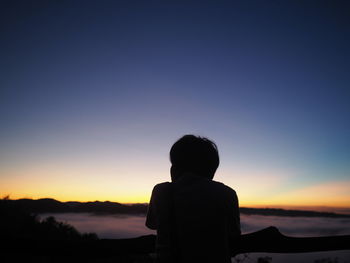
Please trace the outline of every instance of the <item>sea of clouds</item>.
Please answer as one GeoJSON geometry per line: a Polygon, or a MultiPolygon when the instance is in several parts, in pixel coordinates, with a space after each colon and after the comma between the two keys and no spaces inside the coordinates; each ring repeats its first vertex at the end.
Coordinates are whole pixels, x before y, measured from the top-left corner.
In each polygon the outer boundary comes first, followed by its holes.
{"type": "MultiPolygon", "coordinates": [[[[272,216],[250,215],[241,215],[241,227],[243,233],[253,232],[271,226],[275,226],[285,235],[300,237],[317,236],[342,235],[350,235],[350,218],[300,217],[286,217],[272,216]]],[[[155,232],[145,227],[145,216],[125,215],[95,215],[84,213],[61,213],[59,214],[41,214],[40,217],[45,218],[49,216],[53,216],[59,221],[65,222],[70,224],[77,228],[80,232],[94,232],[101,238],[130,238],[150,234],[155,234],[155,232]]]]}
{"type": "MultiPolygon", "coordinates": [[[[341,235],[350,235],[350,218],[298,217],[285,217],[271,216],[249,215],[241,215],[241,227],[243,233],[253,232],[271,226],[277,226],[281,232],[286,235],[298,237],[341,235]]],[[[95,215],[84,213],[64,213],[60,214],[40,214],[42,219],[52,215],[59,221],[68,223],[72,225],[82,233],[93,232],[97,234],[101,238],[128,238],[137,237],[142,235],[155,234],[155,232],[145,227],[145,216],[125,215],[95,215]]],[[[245,255],[239,255],[231,260],[234,262],[244,262],[242,263],[257,262],[258,257],[270,257],[273,263],[289,263],[293,262],[308,263],[318,262],[316,260],[331,260],[338,263],[345,262],[350,262],[350,251],[332,251],[328,252],[320,252],[293,254],[252,253],[245,255]]]]}

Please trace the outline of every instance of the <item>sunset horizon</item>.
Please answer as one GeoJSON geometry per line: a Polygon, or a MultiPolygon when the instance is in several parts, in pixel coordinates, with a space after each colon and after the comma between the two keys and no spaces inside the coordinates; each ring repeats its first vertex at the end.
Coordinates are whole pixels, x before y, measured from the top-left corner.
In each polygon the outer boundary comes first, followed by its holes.
{"type": "Polygon", "coordinates": [[[280,4],[270,1],[258,4],[250,1],[225,1],[221,3],[186,1],[143,2],[123,1],[49,1],[5,1],[1,10],[2,39],[1,43],[0,164],[0,194],[12,198],[52,198],[63,201],[79,201],[107,200],[125,203],[148,203],[154,186],[170,180],[169,152],[172,145],[185,134],[193,134],[209,138],[217,144],[221,162],[213,180],[223,183],[236,191],[240,206],[277,206],[350,207],[350,114],[349,33],[350,24],[348,13],[341,3],[329,5],[318,1],[303,2],[289,1],[280,4]]]}
{"type": "Polygon", "coordinates": [[[0,217],[4,256],[14,262],[117,262],[121,263],[178,262],[255,262],[273,263],[349,262],[350,256],[350,1],[338,0],[264,0],[151,0],[5,0],[0,2],[0,217]]]}
{"type": "MultiPolygon", "coordinates": [[[[291,204],[278,204],[268,203],[264,204],[258,203],[240,203],[240,207],[249,208],[274,209],[297,210],[313,211],[324,212],[330,212],[341,213],[342,211],[347,214],[350,214],[350,205],[323,205],[299,204],[295,203],[291,204]]],[[[63,203],[68,202],[78,202],[82,203],[93,202],[108,202],[117,203],[125,205],[142,204],[148,205],[150,201],[121,201],[118,198],[114,199],[100,199],[96,198],[74,199],[64,199],[56,198],[52,196],[40,196],[36,197],[30,196],[20,196],[14,197],[10,195],[2,195],[0,199],[15,200],[27,199],[32,200],[39,200],[44,199],[55,200],[63,203]]]]}

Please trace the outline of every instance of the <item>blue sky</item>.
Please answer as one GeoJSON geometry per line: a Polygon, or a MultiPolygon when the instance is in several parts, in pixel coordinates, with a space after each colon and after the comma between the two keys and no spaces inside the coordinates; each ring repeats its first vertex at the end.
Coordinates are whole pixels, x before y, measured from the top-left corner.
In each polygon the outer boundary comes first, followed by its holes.
{"type": "MultiPolygon", "coordinates": [[[[344,1],[188,1],[3,1],[1,5],[1,57],[0,152],[1,160],[0,179],[3,183],[0,192],[17,197],[38,197],[51,196],[61,199],[109,199],[125,201],[146,201],[154,183],[168,179],[168,152],[172,143],[183,134],[192,133],[207,136],[217,142],[221,157],[221,165],[216,178],[235,188],[247,204],[293,202],[287,195],[309,189],[327,189],[327,184],[338,190],[343,198],[334,200],[333,205],[350,205],[350,197],[342,192],[350,192],[349,103],[349,5],[344,1]],[[266,182],[260,190],[255,190],[262,182],[266,182]]],[[[320,196],[323,190],[316,191],[305,204],[323,204],[320,196]]]]}

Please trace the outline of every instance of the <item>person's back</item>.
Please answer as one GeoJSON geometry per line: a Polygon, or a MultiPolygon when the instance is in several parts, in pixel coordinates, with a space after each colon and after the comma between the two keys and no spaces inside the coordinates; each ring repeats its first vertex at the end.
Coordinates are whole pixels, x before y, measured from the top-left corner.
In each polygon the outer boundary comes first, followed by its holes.
{"type": "MultiPolygon", "coordinates": [[[[190,167],[185,169],[180,169],[176,165],[178,160],[174,160],[171,151],[171,159],[173,164],[171,172],[172,176],[172,183],[164,183],[156,185],[152,193],[146,224],[150,228],[157,229],[157,254],[158,262],[230,262],[230,244],[236,237],[240,235],[240,229],[238,205],[238,200],[235,191],[221,183],[213,181],[211,176],[204,174],[199,170],[195,170],[190,167]]],[[[187,136],[182,137],[188,140],[203,140],[202,138],[187,136]]],[[[205,172],[209,168],[203,165],[205,172]]],[[[205,143],[213,143],[206,139],[205,143]]],[[[218,157],[217,164],[214,170],[215,171],[218,165],[218,157]]],[[[191,158],[189,155],[184,158],[191,158]]],[[[195,154],[195,152],[190,152],[190,154],[195,154]]]]}
{"type": "Polygon", "coordinates": [[[174,183],[174,208],[176,223],[176,229],[179,251],[182,262],[203,262],[202,259],[208,262],[230,262],[230,255],[229,242],[235,238],[239,233],[238,201],[235,192],[230,188],[220,183],[198,176],[193,175],[182,177],[179,181],[174,183]]]}

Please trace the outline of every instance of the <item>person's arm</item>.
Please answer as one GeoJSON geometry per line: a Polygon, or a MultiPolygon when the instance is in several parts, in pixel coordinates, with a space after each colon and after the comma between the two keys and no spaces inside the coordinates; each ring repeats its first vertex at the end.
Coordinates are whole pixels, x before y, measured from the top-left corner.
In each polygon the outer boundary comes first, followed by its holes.
{"type": "Polygon", "coordinates": [[[233,190],[232,190],[230,198],[229,217],[229,225],[228,223],[229,231],[229,236],[230,240],[234,240],[238,238],[241,234],[240,219],[239,207],[239,203],[237,195],[235,191],[233,190]]]}
{"type": "Polygon", "coordinates": [[[156,185],[153,189],[151,197],[148,208],[147,214],[146,221],[145,225],[149,228],[156,231],[157,227],[156,208],[156,204],[155,200],[157,199],[156,196],[156,185]]]}

